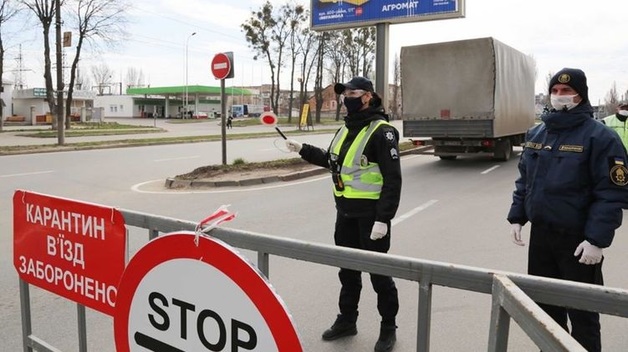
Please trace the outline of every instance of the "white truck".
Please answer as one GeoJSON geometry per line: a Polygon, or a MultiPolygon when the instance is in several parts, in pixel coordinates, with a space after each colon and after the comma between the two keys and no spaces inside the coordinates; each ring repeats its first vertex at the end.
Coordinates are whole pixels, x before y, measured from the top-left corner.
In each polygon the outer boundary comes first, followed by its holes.
{"type": "Polygon", "coordinates": [[[534,88],[535,76],[535,65],[532,58],[493,38],[489,37],[475,39],[402,47],[401,52],[402,120],[404,137],[410,137],[414,144],[434,147],[422,149],[421,154],[432,154],[444,160],[454,160],[459,156],[474,153],[485,153],[500,161],[509,161],[514,146],[522,144],[526,131],[534,124],[535,116],[534,88]]]}
{"type": "Polygon", "coordinates": [[[232,113],[232,116],[237,117],[260,117],[263,112],[271,110],[266,107],[267,106],[256,104],[242,104],[238,105],[232,105],[231,109],[232,113]]]}

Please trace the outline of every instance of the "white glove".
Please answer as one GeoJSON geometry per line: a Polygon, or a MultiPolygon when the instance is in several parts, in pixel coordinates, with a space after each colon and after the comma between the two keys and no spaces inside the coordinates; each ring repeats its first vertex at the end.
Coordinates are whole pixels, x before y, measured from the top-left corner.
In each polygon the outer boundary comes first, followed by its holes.
{"type": "Polygon", "coordinates": [[[593,265],[601,262],[603,249],[593,245],[586,240],[585,240],[579,244],[574,253],[576,257],[581,254],[582,254],[579,262],[585,264],[589,265],[593,265]]]}
{"type": "Polygon", "coordinates": [[[522,225],[517,223],[511,225],[511,230],[512,242],[517,245],[521,246],[525,246],[525,242],[521,240],[521,235],[522,225]]]}
{"type": "Polygon", "coordinates": [[[299,153],[302,148],[302,144],[294,140],[290,139],[285,141],[286,145],[289,151],[299,153]]]}
{"type": "Polygon", "coordinates": [[[372,240],[378,240],[386,236],[386,235],[388,231],[388,226],[386,223],[375,221],[372,228],[370,238],[372,240]]]}

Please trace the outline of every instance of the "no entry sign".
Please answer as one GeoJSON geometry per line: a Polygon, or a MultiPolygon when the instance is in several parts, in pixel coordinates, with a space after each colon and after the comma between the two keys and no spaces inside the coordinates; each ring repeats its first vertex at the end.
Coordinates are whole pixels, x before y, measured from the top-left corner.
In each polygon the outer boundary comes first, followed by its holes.
{"type": "Polygon", "coordinates": [[[99,205],[19,190],[14,193],[13,202],[14,252],[14,265],[20,278],[29,283],[106,314],[113,315],[117,293],[117,285],[123,273],[125,264],[126,230],[123,216],[115,209],[99,205]]]}
{"type": "Polygon", "coordinates": [[[114,320],[114,332],[117,351],[261,351],[301,352],[302,348],[291,319],[281,301],[267,282],[249,262],[227,245],[215,239],[199,236],[196,242],[194,232],[181,232],[162,236],[150,242],[138,251],[128,264],[120,284],[114,320]]]}
{"type": "Polygon", "coordinates": [[[232,53],[218,53],[213,57],[211,64],[211,69],[212,73],[216,79],[221,80],[227,78],[233,78],[232,66],[233,67],[232,53]]]}

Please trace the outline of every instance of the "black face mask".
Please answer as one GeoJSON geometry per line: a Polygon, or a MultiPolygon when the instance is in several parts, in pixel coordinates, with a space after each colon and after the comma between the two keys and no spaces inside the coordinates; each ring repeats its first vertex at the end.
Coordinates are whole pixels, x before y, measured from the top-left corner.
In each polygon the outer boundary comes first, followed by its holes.
{"type": "Polygon", "coordinates": [[[348,114],[352,114],[360,111],[362,108],[364,104],[362,102],[361,97],[353,98],[349,98],[345,97],[344,100],[343,104],[344,104],[347,110],[348,114]]]}

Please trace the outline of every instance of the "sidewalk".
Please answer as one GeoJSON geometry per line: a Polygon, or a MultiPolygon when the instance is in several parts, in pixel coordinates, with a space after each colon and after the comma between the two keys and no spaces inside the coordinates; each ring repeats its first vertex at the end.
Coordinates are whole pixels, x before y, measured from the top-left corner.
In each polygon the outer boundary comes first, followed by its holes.
{"type": "MultiPolygon", "coordinates": [[[[121,118],[107,118],[106,122],[117,122],[122,124],[162,128],[165,132],[158,133],[149,133],[114,135],[104,135],[73,137],[65,135],[65,144],[104,141],[119,141],[133,139],[148,139],[196,136],[223,135],[219,119],[197,120],[193,123],[180,123],[181,120],[159,119],[121,118]]],[[[3,126],[4,132],[0,133],[0,146],[26,146],[49,145],[57,145],[58,138],[43,138],[20,136],[30,131],[41,130],[51,130],[50,125],[39,125],[37,126],[3,126]]],[[[274,128],[260,124],[259,125],[240,127],[235,126],[226,131],[227,135],[234,134],[274,132],[274,128]]],[[[281,131],[293,131],[297,130],[296,126],[281,126],[281,131]]],[[[391,123],[401,132],[401,121],[397,120],[391,123]]],[[[333,126],[320,126],[319,129],[333,129],[333,126]]]]}

